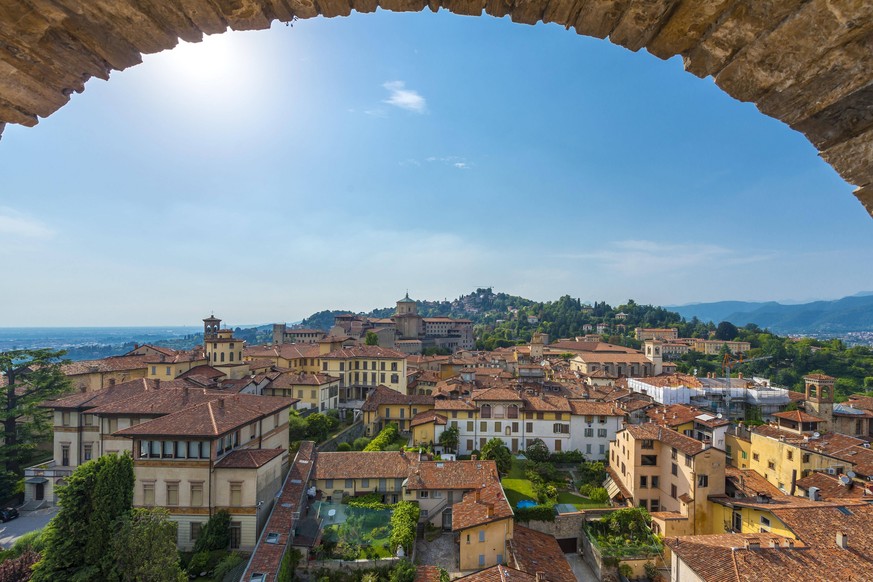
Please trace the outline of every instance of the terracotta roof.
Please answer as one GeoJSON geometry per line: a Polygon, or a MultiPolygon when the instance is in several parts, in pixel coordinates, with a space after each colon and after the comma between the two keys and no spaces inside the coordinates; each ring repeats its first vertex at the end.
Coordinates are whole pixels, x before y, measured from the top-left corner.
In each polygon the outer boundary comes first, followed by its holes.
{"type": "Polygon", "coordinates": [[[268,387],[280,389],[287,389],[299,386],[320,386],[339,381],[339,378],[320,373],[312,373],[287,371],[281,373],[272,379],[268,387]]]}
{"type": "Polygon", "coordinates": [[[788,411],[775,413],[771,416],[778,418],[794,421],[799,423],[802,422],[824,422],[824,419],[806,413],[800,410],[796,410],[792,411],[788,411]]]}
{"type": "Polygon", "coordinates": [[[472,398],[475,401],[521,401],[522,399],[520,395],[515,391],[507,388],[491,388],[479,391],[474,391],[472,398]]]}
{"type": "Polygon", "coordinates": [[[320,359],[339,359],[362,358],[389,359],[406,359],[406,354],[390,349],[377,346],[360,345],[346,348],[341,348],[319,356],[320,359]]]}
{"type": "Polygon", "coordinates": [[[301,445],[283,484],[279,497],[273,507],[258,541],[255,551],[250,558],[243,579],[248,581],[253,573],[262,573],[267,575],[265,582],[276,582],[282,559],[291,539],[290,533],[296,524],[295,515],[300,515],[306,504],[306,488],[311,475],[315,450],[315,443],[305,440],[301,445]],[[267,542],[266,538],[269,533],[279,534],[276,543],[267,542]]]}
{"type": "Polygon", "coordinates": [[[510,518],[514,515],[512,509],[507,500],[501,485],[497,477],[493,477],[486,486],[464,494],[463,500],[452,507],[452,530],[457,531],[503,519],[510,518]]]}
{"type": "Polygon", "coordinates": [[[502,565],[496,565],[456,579],[457,582],[536,582],[536,576],[502,565]]]}
{"type": "Polygon", "coordinates": [[[850,482],[850,486],[846,486],[841,483],[838,476],[834,475],[830,475],[824,472],[814,472],[806,477],[799,479],[796,483],[797,486],[807,491],[812,487],[818,488],[819,492],[819,499],[826,501],[833,501],[841,499],[860,499],[865,498],[865,487],[852,482],[850,482]]]}
{"type": "Polygon", "coordinates": [[[126,437],[147,436],[173,436],[216,437],[232,431],[262,418],[279,412],[294,405],[297,399],[243,394],[236,394],[217,398],[205,403],[197,405],[118,431],[113,434],[126,437]]]}
{"type": "Polygon", "coordinates": [[[525,394],[523,397],[524,405],[523,407],[525,411],[550,412],[571,412],[571,407],[569,401],[565,398],[548,395],[537,396],[525,394]]]}
{"type": "Polygon", "coordinates": [[[628,425],[625,429],[636,439],[645,439],[658,441],[668,446],[675,448],[684,453],[692,456],[704,451],[706,449],[705,444],[692,438],[678,433],[678,432],[650,423],[645,423],[638,425],[628,425]]]}
{"type": "MultiPolygon", "coordinates": [[[[196,349],[188,351],[177,351],[169,356],[165,354],[146,356],[146,364],[169,364],[191,362],[202,360],[206,361],[206,356],[202,349],[196,349]]],[[[242,341],[238,342],[242,345],[242,341]]]]}
{"type": "Polygon", "coordinates": [[[617,408],[614,404],[610,403],[585,400],[569,400],[572,414],[576,415],[609,416],[623,416],[626,414],[617,408]]]}
{"type": "Polygon", "coordinates": [[[410,428],[433,422],[437,425],[447,425],[447,418],[433,411],[427,411],[416,414],[410,421],[410,428]]]}
{"type": "Polygon", "coordinates": [[[467,410],[471,411],[476,410],[475,406],[463,400],[457,399],[435,399],[434,404],[434,410],[467,410]]]}
{"type": "Polygon", "coordinates": [[[286,449],[278,448],[275,449],[240,449],[233,451],[225,456],[215,464],[215,468],[254,469],[261,467],[270,461],[282,455],[286,449]]]}
{"type": "Polygon", "coordinates": [[[802,377],[806,380],[821,381],[835,381],[835,378],[825,374],[815,373],[817,374],[809,374],[802,377]]]}
{"type": "Polygon", "coordinates": [[[315,461],[314,479],[348,479],[371,478],[406,478],[409,474],[411,465],[418,463],[418,454],[400,451],[370,452],[353,451],[355,452],[322,452],[317,454],[315,461]]]}
{"type": "Polygon", "coordinates": [[[361,410],[366,411],[376,411],[379,405],[434,405],[434,400],[433,396],[425,395],[407,395],[383,385],[379,385],[368,393],[366,401],[361,405],[361,410]]]}
{"type": "Polygon", "coordinates": [[[694,421],[696,417],[704,412],[698,408],[682,404],[672,404],[674,405],[660,406],[646,410],[647,417],[654,423],[665,427],[672,428],[694,421]]]}
{"type": "Polygon", "coordinates": [[[865,409],[863,410],[873,411],[873,397],[868,396],[861,394],[854,394],[848,397],[848,403],[856,408],[865,409]]]}
{"type": "Polygon", "coordinates": [[[859,554],[864,556],[869,563],[873,564],[873,511],[873,505],[847,500],[843,503],[813,503],[806,507],[773,508],[772,513],[782,521],[800,539],[807,545],[821,547],[830,547],[835,545],[834,536],[836,532],[842,532],[848,535],[850,545],[859,554]]]}
{"type": "Polygon", "coordinates": [[[468,491],[483,487],[497,479],[496,462],[487,460],[467,460],[463,461],[426,461],[419,464],[410,473],[406,487],[411,490],[463,490],[468,491]]]}
{"type": "Polygon", "coordinates": [[[526,573],[535,575],[541,571],[546,582],[576,582],[576,578],[564,554],[557,541],[553,536],[516,524],[514,528],[513,539],[510,540],[510,547],[515,566],[526,573]]]}
{"type": "Polygon", "coordinates": [[[141,369],[145,369],[147,365],[148,356],[142,355],[123,355],[94,360],[87,360],[72,362],[61,366],[61,372],[67,376],[71,376],[101,372],[102,373],[141,369]]]}
{"type": "Polygon", "coordinates": [[[226,374],[209,365],[200,365],[192,368],[176,377],[179,378],[186,378],[192,376],[200,376],[212,380],[226,376],[226,374]]]}
{"type": "Polygon", "coordinates": [[[95,392],[89,392],[77,393],[42,403],[41,406],[59,409],[87,409],[121,401],[146,392],[154,392],[161,389],[181,389],[186,387],[198,389],[202,387],[185,379],[179,380],[162,381],[157,379],[140,378],[117,384],[95,392]]]}
{"type": "Polygon", "coordinates": [[[750,469],[741,469],[728,465],[725,468],[725,478],[727,483],[743,496],[752,497],[762,493],[773,496],[779,496],[784,494],[779,489],[754,470],[750,469]]]}
{"type": "Polygon", "coordinates": [[[164,385],[159,389],[142,391],[127,398],[113,401],[88,409],[87,413],[103,415],[164,415],[227,396],[224,392],[202,388],[168,386],[164,385]]]}
{"type": "Polygon", "coordinates": [[[419,565],[416,569],[416,575],[413,582],[441,582],[441,570],[439,567],[430,565],[419,565]]]}
{"type": "Polygon", "coordinates": [[[691,388],[698,388],[704,385],[699,379],[694,376],[680,373],[664,374],[658,376],[636,379],[648,385],[658,387],[676,387],[683,386],[691,388]]]}
{"type": "Polygon", "coordinates": [[[319,358],[319,346],[316,344],[308,344],[283,344],[271,346],[246,346],[244,349],[244,357],[249,359],[272,358],[280,357],[287,360],[306,358],[319,358]]]}

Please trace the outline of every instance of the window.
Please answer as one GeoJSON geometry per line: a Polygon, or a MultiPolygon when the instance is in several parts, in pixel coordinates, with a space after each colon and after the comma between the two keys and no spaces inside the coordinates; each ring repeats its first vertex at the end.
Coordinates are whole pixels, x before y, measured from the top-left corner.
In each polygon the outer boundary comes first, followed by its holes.
{"type": "Polygon", "coordinates": [[[332,489],[334,485],[333,480],[334,479],[327,479],[325,482],[325,489],[332,489]]]}
{"type": "Polygon", "coordinates": [[[484,567],[485,565],[485,556],[484,554],[480,554],[479,557],[479,565],[480,567],[484,567]]]}
{"type": "Polygon", "coordinates": [[[766,527],[770,527],[771,523],[768,517],[762,516],[760,518],[760,524],[766,527]]]}
{"type": "Polygon", "coordinates": [[[653,499],[651,500],[650,501],[650,512],[656,512],[660,511],[660,506],[659,499],[653,499]]]}
{"type": "Polygon", "coordinates": [[[61,466],[70,466],[70,444],[61,444],[61,466]]]}
{"type": "Polygon", "coordinates": [[[383,370],[383,372],[386,368],[386,363],[383,361],[381,361],[380,364],[380,370],[383,370]]]}
{"type": "Polygon", "coordinates": [[[677,498],[677,487],[675,484],[671,484],[671,497],[675,499],[677,498]]]}
{"type": "Polygon", "coordinates": [[[640,476],[640,488],[648,488],[648,477],[646,476],[640,476]]]}
{"type": "Polygon", "coordinates": [[[492,414],[491,406],[488,404],[483,404],[481,408],[480,413],[481,418],[491,418],[492,414]]]}
{"type": "Polygon", "coordinates": [[[657,466],[657,455],[641,455],[641,465],[646,466],[657,466]]]}
{"type": "MultiPolygon", "coordinates": [[[[397,365],[398,366],[397,362],[392,362],[391,365],[391,371],[397,371],[398,369],[397,365]]],[[[396,376],[392,376],[392,378],[394,377],[396,376]]]]}
{"type": "Polygon", "coordinates": [[[89,443],[83,445],[84,451],[84,461],[88,461],[92,459],[93,444],[89,443]]]}
{"type": "Polygon", "coordinates": [[[165,375],[171,375],[171,367],[169,366],[168,365],[165,369],[165,375]]]}
{"type": "Polygon", "coordinates": [[[396,374],[392,374],[391,377],[391,383],[393,383],[395,384],[399,382],[399,376],[396,374]]]}
{"type": "Polygon", "coordinates": [[[473,439],[468,439],[466,448],[468,451],[472,451],[474,448],[474,443],[473,439]]]}
{"type": "Polygon", "coordinates": [[[775,470],[775,463],[772,461],[768,461],[768,469],[773,470],[775,470]]]}
{"type": "Polygon", "coordinates": [[[592,438],[594,434],[594,429],[592,428],[585,428],[584,431],[584,436],[588,438],[592,438]]]}
{"type": "Polygon", "coordinates": [[[466,430],[468,431],[466,432],[473,432],[474,430],[474,421],[467,421],[466,426],[467,426],[466,430]]]}
{"type": "Polygon", "coordinates": [[[94,426],[94,415],[89,414],[85,414],[84,416],[83,414],[83,421],[85,426],[94,426]]]}
{"type": "Polygon", "coordinates": [[[651,487],[654,488],[658,488],[659,486],[659,476],[652,476],[651,479],[651,487]]]}
{"type": "MultiPolygon", "coordinates": [[[[368,488],[369,486],[369,479],[367,478],[363,479],[362,478],[361,484],[362,488],[368,488]]],[[[333,482],[331,481],[330,481],[331,483],[333,482]]]]}
{"type": "Polygon", "coordinates": [[[485,530],[483,529],[484,530],[479,530],[479,542],[485,542],[485,530]]]}
{"type": "Polygon", "coordinates": [[[646,509],[648,509],[647,502],[647,500],[643,499],[642,498],[639,502],[639,507],[646,509]]]}
{"type": "Polygon", "coordinates": [[[156,366],[152,366],[151,369],[151,375],[156,375],[156,366]]]}
{"type": "Polygon", "coordinates": [[[599,438],[603,438],[607,437],[607,430],[605,429],[598,429],[597,431],[597,435],[599,438]]]}
{"type": "Polygon", "coordinates": [[[741,450],[741,458],[745,460],[747,459],[747,452],[743,450],[742,452],[741,450]]]}
{"type": "Polygon", "coordinates": [[[649,439],[645,439],[643,440],[642,441],[641,448],[644,449],[654,449],[653,440],[649,439]]]}
{"type": "Polygon", "coordinates": [[[811,458],[811,457],[810,453],[804,453],[802,456],[802,462],[805,463],[809,463],[811,458]]]}
{"type": "Polygon", "coordinates": [[[787,460],[791,461],[792,459],[793,461],[793,451],[791,450],[787,450],[786,454],[787,460]]]}
{"type": "Polygon", "coordinates": [[[421,491],[419,491],[418,497],[421,499],[427,499],[429,496],[429,491],[423,490],[421,491]]]}
{"type": "Polygon", "coordinates": [[[466,537],[466,544],[470,544],[471,542],[471,538],[470,534],[467,534],[466,537]]]}
{"type": "Polygon", "coordinates": [[[155,506],[155,482],[143,482],[143,505],[148,506],[155,506]]]}
{"type": "Polygon", "coordinates": [[[607,419],[607,417],[602,415],[600,416],[599,417],[599,423],[604,424],[606,423],[607,419]]]}
{"type": "Polygon", "coordinates": [[[587,454],[591,454],[592,450],[591,450],[592,448],[590,443],[588,443],[587,445],[586,443],[586,448],[585,453],[587,454]]]}
{"type": "Polygon", "coordinates": [[[561,441],[557,439],[556,438],[554,448],[555,452],[560,452],[562,449],[562,441],[561,441]]]}
{"type": "Polygon", "coordinates": [[[167,486],[167,505],[174,506],[179,505],[179,482],[168,482],[166,486],[167,486]]]}
{"type": "Polygon", "coordinates": [[[678,476],[678,466],[676,463],[672,463],[671,471],[672,475],[677,476],[678,476]]]}
{"type": "Polygon", "coordinates": [[[677,460],[678,456],[678,452],[676,448],[672,448],[671,455],[671,459],[673,460],[677,460]]]}
{"type": "Polygon", "coordinates": [[[352,489],[354,486],[354,480],[352,479],[345,479],[345,483],[344,488],[347,489],[352,489]]]}
{"type": "Polygon", "coordinates": [[[201,507],[203,504],[203,482],[192,482],[190,485],[190,505],[193,507],[201,507]]]}
{"type": "Polygon", "coordinates": [[[692,461],[693,457],[691,455],[687,454],[686,453],[684,457],[685,459],[685,464],[687,467],[691,467],[692,465],[692,461]]]}
{"type": "Polygon", "coordinates": [[[604,444],[600,444],[599,447],[599,453],[600,455],[604,455],[605,453],[605,446],[604,444]]]}
{"type": "Polygon", "coordinates": [[[230,506],[234,507],[238,507],[242,505],[242,482],[231,482],[230,485],[230,506]]]}
{"type": "Polygon", "coordinates": [[[526,425],[526,432],[530,433],[533,432],[533,423],[531,422],[527,422],[526,425]]]}
{"type": "Polygon", "coordinates": [[[239,549],[241,542],[241,522],[231,522],[230,527],[230,545],[231,549],[239,549]]]}
{"type": "Polygon", "coordinates": [[[757,453],[753,453],[752,458],[753,456],[753,461],[759,461],[759,454],[757,453]]]}
{"type": "Polygon", "coordinates": [[[202,528],[202,522],[190,522],[190,541],[195,542],[199,538],[202,528]]]}
{"type": "Polygon", "coordinates": [[[708,475],[703,474],[699,474],[697,477],[697,486],[703,488],[709,487],[708,486],[708,475]]]}

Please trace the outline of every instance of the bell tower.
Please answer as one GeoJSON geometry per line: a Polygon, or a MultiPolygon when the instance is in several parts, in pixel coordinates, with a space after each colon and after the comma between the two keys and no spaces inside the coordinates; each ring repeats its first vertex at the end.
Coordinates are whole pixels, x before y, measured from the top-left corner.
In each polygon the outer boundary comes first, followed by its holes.
{"type": "Polygon", "coordinates": [[[221,326],[221,319],[215,317],[213,313],[207,318],[203,319],[204,325],[204,347],[207,340],[216,339],[221,326]]]}
{"type": "Polygon", "coordinates": [[[834,394],[835,378],[824,374],[811,374],[804,377],[805,387],[805,405],[807,413],[816,415],[824,421],[819,426],[825,431],[829,430],[833,420],[834,394]]]}

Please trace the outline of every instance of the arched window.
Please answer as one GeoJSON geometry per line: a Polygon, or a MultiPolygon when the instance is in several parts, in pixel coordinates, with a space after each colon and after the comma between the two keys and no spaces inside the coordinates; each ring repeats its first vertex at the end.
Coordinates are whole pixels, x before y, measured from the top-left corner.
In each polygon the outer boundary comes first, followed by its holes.
{"type": "Polygon", "coordinates": [[[481,418],[491,418],[492,416],[492,409],[490,404],[482,404],[480,412],[481,418]]]}

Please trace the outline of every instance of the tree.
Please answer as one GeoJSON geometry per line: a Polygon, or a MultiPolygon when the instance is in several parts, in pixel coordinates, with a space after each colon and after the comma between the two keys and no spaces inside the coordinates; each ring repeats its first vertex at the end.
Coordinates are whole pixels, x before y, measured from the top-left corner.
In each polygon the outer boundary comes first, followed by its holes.
{"type": "Polygon", "coordinates": [[[177,525],[170,520],[168,510],[161,508],[153,509],[136,509],[119,520],[116,533],[112,541],[112,553],[115,563],[115,577],[121,582],[152,582],[177,581],[182,582],[187,579],[179,564],[179,555],[176,549],[177,525]]]}
{"type": "Polygon", "coordinates": [[[330,433],[332,424],[331,419],[322,413],[315,413],[308,416],[306,420],[308,427],[308,436],[314,440],[319,441],[325,440],[330,433]]]}
{"type": "Polygon", "coordinates": [[[544,462],[548,460],[549,456],[549,449],[542,439],[535,438],[529,442],[525,454],[530,461],[539,462],[544,462]]]}
{"type": "Polygon", "coordinates": [[[52,416],[50,410],[38,407],[42,402],[55,398],[72,390],[71,382],[62,374],[60,367],[66,352],[46,349],[0,351],[0,375],[5,377],[4,401],[0,405],[0,419],[3,425],[3,445],[0,449],[3,473],[0,477],[0,496],[6,497],[11,495],[14,484],[22,474],[22,467],[32,460],[37,445],[52,438],[52,416]]]}
{"type": "Polygon", "coordinates": [[[79,466],[69,478],[66,486],[58,491],[60,510],[44,529],[43,540],[45,545],[42,559],[35,568],[33,578],[34,582],[48,582],[74,580],[108,580],[112,575],[115,559],[114,553],[105,550],[111,546],[117,524],[131,512],[134,480],[133,461],[129,454],[108,454],[79,466]]]}
{"type": "Polygon", "coordinates": [[[457,426],[453,425],[445,429],[439,437],[439,444],[449,451],[453,452],[456,451],[459,444],[459,430],[457,426]]]}
{"type": "Polygon", "coordinates": [[[481,454],[482,459],[495,461],[499,473],[503,475],[507,474],[511,470],[512,464],[512,455],[510,451],[500,438],[495,437],[491,439],[482,447],[481,454]]]}
{"type": "Polygon", "coordinates": [[[230,513],[226,510],[220,510],[213,514],[203,527],[193,549],[194,553],[207,552],[215,550],[225,550],[230,544],[230,513]]]}
{"type": "Polygon", "coordinates": [[[376,333],[371,331],[367,331],[365,337],[365,344],[369,346],[379,346],[379,339],[376,333]]]}
{"type": "Polygon", "coordinates": [[[738,336],[739,332],[738,328],[734,324],[724,321],[718,324],[715,334],[715,340],[732,341],[738,336]]]}
{"type": "Polygon", "coordinates": [[[306,419],[300,417],[298,413],[292,410],[292,412],[289,416],[289,443],[306,439],[309,433],[309,425],[306,419]]]}

